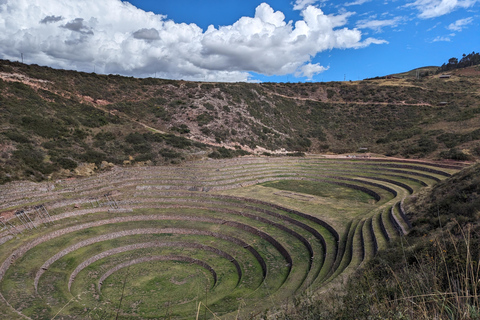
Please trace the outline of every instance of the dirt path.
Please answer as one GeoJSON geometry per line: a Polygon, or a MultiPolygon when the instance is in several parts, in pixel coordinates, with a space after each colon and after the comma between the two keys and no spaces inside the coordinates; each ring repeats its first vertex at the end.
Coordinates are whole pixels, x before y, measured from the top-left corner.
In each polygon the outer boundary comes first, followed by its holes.
{"type": "Polygon", "coordinates": [[[432,106],[431,104],[427,103],[423,103],[411,104],[407,103],[404,101],[391,103],[389,102],[376,102],[370,101],[372,102],[354,101],[330,101],[332,100],[324,101],[310,98],[296,97],[289,96],[280,94],[279,93],[269,92],[268,94],[290,99],[305,101],[322,102],[334,104],[349,104],[370,105],[392,105],[413,106],[432,106]]]}

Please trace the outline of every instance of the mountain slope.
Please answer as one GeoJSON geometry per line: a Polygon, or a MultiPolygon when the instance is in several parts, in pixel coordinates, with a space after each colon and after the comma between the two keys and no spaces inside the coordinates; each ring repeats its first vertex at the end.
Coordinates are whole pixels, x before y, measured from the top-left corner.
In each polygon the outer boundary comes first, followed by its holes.
{"type": "Polygon", "coordinates": [[[41,180],[50,177],[83,174],[78,167],[85,163],[95,163],[97,168],[115,165],[130,165],[136,163],[176,163],[193,158],[206,157],[231,157],[252,152],[269,154],[274,152],[353,153],[360,150],[394,156],[422,158],[450,158],[460,160],[473,159],[480,155],[480,71],[478,66],[453,71],[451,79],[441,79],[437,76],[424,77],[420,80],[402,79],[382,79],[354,82],[310,83],[268,83],[260,84],[238,83],[203,83],[154,79],[137,79],[111,75],[89,74],[16,63],[2,60],[0,64],[0,182],[21,179],[41,180]]]}
{"type": "Polygon", "coordinates": [[[478,295],[479,285],[478,260],[480,256],[480,226],[478,219],[480,212],[480,163],[468,167],[435,185],[407,198],[405,207],[414,227],[408,235],[391,242],[386,250],[380,250],[374,258],[360,268],[347,282],[344,287],[322,293],[315,299],[304,299],[268,319],[387,319],[478,319],[480,302],[478,295]]]}

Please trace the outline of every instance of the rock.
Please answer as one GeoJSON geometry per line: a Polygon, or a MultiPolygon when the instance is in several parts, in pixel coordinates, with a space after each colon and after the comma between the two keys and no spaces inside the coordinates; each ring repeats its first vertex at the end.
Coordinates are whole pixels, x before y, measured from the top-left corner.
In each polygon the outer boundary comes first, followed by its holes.
{"type": "Polygon", "coordinates": [[[96,163],[84,163],[80,165],[75,169],[74,170],[74,174],[78,176],[90,176],[94,174],[97,167],[95,164],[96,163]]]}

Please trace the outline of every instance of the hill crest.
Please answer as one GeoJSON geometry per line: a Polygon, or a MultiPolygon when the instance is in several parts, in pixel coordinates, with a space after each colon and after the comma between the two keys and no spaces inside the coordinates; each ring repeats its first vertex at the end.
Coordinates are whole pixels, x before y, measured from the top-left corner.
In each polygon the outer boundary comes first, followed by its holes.
{"type": "Polygon", "coordinates": [[[475,160],[480,154],[480,107],[479,103],[480,73],[478,66],[452,70],[450,79],[439,79],[437,74],[417,79],[379,79],[366,81],[319,83],[212,83],[133,78],[58,70],[2,60],[0,64],[1,118],[0,144],[2,149],[0,182],[21,179],[43,180],[53,174],[68,175],[84,163],[95,163],[99,169],[104,161],[118,165],[179,163],[188,159],[232,157],[252,153],[268,155],[306,152],[336,154],[367,152],[398,157],[467,160],[475,160]]]}

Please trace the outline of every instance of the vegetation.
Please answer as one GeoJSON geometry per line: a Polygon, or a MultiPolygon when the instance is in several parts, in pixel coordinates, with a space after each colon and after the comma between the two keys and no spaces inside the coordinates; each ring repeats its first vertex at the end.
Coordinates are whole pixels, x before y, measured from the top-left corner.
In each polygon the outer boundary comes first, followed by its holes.
{"type": "MultiPolygon", "coordinates": [[[[177,167],[160,166],[144,168],[129,167],[100,173],[87,179],[58,180],[53,182],[12,184],[0,187],[6,201],[0,208],[1,215],[10,223],[0,230],[0,293],[10,304],[0,306],[0,318],[18,319],[15,309],[26,316],[47,319],[54,317],[77,319],[136,319],[165,317],[173,319],[191,318],[208,319],[219,317],[223,319],[279,317],[287,304],[293,312],[292,303],[304,305],[321,288],[340,286],[343,275],[349,275],[395,242],[401,229],[409,227],[399,211],[399,202],[408,194],[418,195],[417,200],[425,198],[417,191],[458,171],[464,165],[387,159],[328,159],[318,156],[304,155],[300,157],[253,157],[189,162],[177,167]],[[55,223],[46,222],[33,208],[39,203],[44,203],[55,223]],[[30,216],[16,217],[13,213],[21,208],[30,216]]],[[[132,147],[166,136],[153,133],[143,135],[137,132],[124,137],[132,147]]],[[[174,160],[178,156],[173,149],[164,148],[161,155],[174,160]]],[[[338,315],[341,309],[324,308],[321,314],[338,315]]],[[[346,293],[342,290],[328,290],[338,295],[346,293]]],[[[468,179],[459,177],[467,189],[468,179]]],[[[317,310],[316,304],[303,310],[317,310]]]]}
{"type": "Polygon", "coordinates": [[[444,64],[439,68],[438,72],[444,72],[456,69],[463,68],[480,64],[480,53],[477,53],[473,52],[469,54],[463,54],[462,58],[459,61],[458,59],[454,57],[450,59],[449,60],[447,64],[444,64]]]}
{"type": "Polygon", "coordinates": [[[480,229],[480,164],[468,167],[466,162],[480,158],[480,69],[475,65],[478,54],[473,53],[449,64],[449,79],[441,78],[428,70],[422,76],[381,79],[346,83],[249,84],[196,83],[155,79],[138,79],[71,72],[0,60],[0,189],[2,196],[0,242],[0,293],[7,303],[0,305],[0,318],[17,319],[20,314],[39,319],[65,318],[78,319],[131,319],[158,318],[160,309],[165,319],[195,318],[332,319],[480,319],[479,285],[480,229]],[[326,152],[333,153],[363,153],[359,158],[331,160],[308,153],[326,152]],[[422,160],[369,159],[369,152],[422,160]],[[40,202],[48,207],[55,223],[50,222],[38,212],[40,202]],[[91,174],[94,169],[98,173],[87,179],[58,179],[91,174]],[[264,157],[233,158],[247,155],[260,152],[264,157]],[[7,183],[16,180],[30,180],[42,183],[7,183]],[[279,151],[288,157],[274,157],[279,151]],[[182,166],[164,167],[184,162],[182,166]],[[115,165],[123,167],[109,171],[115,165]]]}
{"type": "Polygon", "coordinates": [[[322,295],[319,300],[299,299],[288,311],[271,318],[276,319],[457,319],[480,319],[479,279],[480,235],[480,225],[477,218],[480,213],[480,164],[476,164],[422,192],[409,198],[406,205],[413,227],[408,236],[396,240],[359,270],[349,279],[344,289],[322,295]]]}
{"type": "Polygon", "coordinates": [[[351,82],[311,83],[284,84],[280,83],[248,84],[200,83],[154,79],[137,79],[111,75],[86,74],[0,60],[0,82],[0,183],[22,179],[38,181],[82,174],[80,168],[86,163],[95,163],[98,171],[104,162],[120,165],[166,164],[204,157],[225,158],[256,152],[272,154],[282,149],[291,154],[326,152],[335,153],[353,153],[360,149],[375,153],[413,158],[477,159],[480,146],[479,126],[480,114],[478,91],[480,84],[480,71],[475,64],[478,54],[474,53],[462,57],[451,71],[451,79],[440,79],[431,72],[420,79],[410,77],[351,82]],[[165,148],[181,155],[174,158],[160,155],[165,148]],[[32,165],[31,159],[42,156],[42,162],[32,165]],[[237,152],[235,146],[239,147],[246,152],[237,152]]]}

